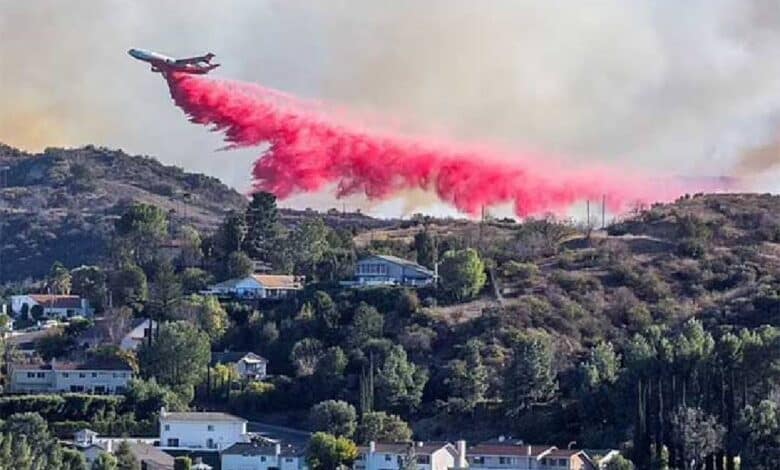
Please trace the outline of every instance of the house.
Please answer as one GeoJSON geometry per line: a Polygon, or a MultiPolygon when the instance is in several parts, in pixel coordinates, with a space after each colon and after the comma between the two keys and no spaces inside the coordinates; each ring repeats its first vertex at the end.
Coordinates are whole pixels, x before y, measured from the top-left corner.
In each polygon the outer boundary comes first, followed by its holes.
{"type": "Polygon", "coordinates": [[[414,287],[420,287],[432,284],[437,275],[432,271],[414,262],[393,256],[385,255],[372,255],[357,262],[353,281],[342,282],[342,285],[353,287],[388,285],[400,285],[414,287]]]}
{"type": "Polygon", "coordinates": [[[558,449],[554,446],[542,445],[526,445],[509,442],[484,442],[468,449],[468,457],[469,467],[474,470],[576,470],[595,470],[596,467],[584,451],[575,449],[569,450],[558,449]]]}
{"type": "Polygon", "coordinates": [[[147,443],[136,442],[130,444],[130,451],[136,458],[141,465],[141,470],[174,470],[174,457],[147,443]]]}
{"type": "Polygon", "coordinates": [[[620,451],[613,449],[585,449],[585,452],[590,458],[594,464],[598,469],[605,469],[610,460],[620,455],[620,451]]]}
{"type": "Polygon", "coordinates": [[[226,413],[214,412],[167,412],[163,407],[160,412],[160,437],[159,441],[162,448],[199,450],[220,451],[228,448],[234,444],[249,441],[249,436],[247,432],[247,420],[226,413]]]}
{"type": "Polygon", "coordinates": [[[307,468],[304,449],[291,446],[283,446],[282,444],[266,445],[255,442],[249,443],[237,443],[223,451],[221,455],[221,470],[302,470],[307,468]]]}
{"type": "Polygon", "coordinates": [[[122,338],[119,343],[119,348],[124,351],[134,351],[144,342],[148,341],[152,330],[157,327],[157,322],[149,319],[134,319],[129,328],[122,338]]]}
{"type": "Polygon", "coordinates": [[[87,467],[91,467],[93,462],[104,452],[114,453],[121,442],[127,442],[131,451],[141,465],[141,470],[173,470],[173,457],[161,451],[152,445],[155,440],[146,438],[118,437],[99,437],[97,433],[89,429],[83,429],[74,433],[73,446],[83,454],[87,463],[87,467]]]}
{"type": "Polygon", "coordinates": [[[133,376],[133,371],[127,363],[119,360],[111,360],[93,359],[82,362],[54,361],[47,363],[14,363],[9,366],[10,374],[10,381],[9,390],[14,393],[42,393],[79,392],[105,394],[119,394],[124,392],[133,376]]]}
{"type": "Polygon", "coordinates": [[[229,365],[234,365],[238,373],[242,379],[251,381],[262,380],[267,376],[267,368],[268,360],[252,352],[221,352],[223,353],[212,352],[212,358],[211,365],[214,366],[218,364],[229,365]]]}
{"type": "Polygon", "coordinates": [[[384,443],[378,443],[371,441],[369,445],[359,448],[359,455],[353,466],[353,470],[393,470],[400,469],[404,458],[408,455],[412,446],[419,470],[449,470],[455,468],[466,468],[465,455],[465,441],[458,441],[458,448],[447,442],[384,443]]]}
{"type": "Polygon", "coordinates": [[[76,316],[90,317],[95,311],[89,306],[87,299],[74,295],[27,294],[11,296],[11,309],[13,314],[17,317],[21,315],[34,315],[34,310],[40,309],[42,317],[47,318],[70,318],[76,316]]]}
{"type": "Polygon", "coordinates": [[[286,275],[254,274],[244,278],[232,279],[210,286],[203,294],[240,299],[273,299],[282,298],[303,289],[303,278],[298,276],[286,275]]]}

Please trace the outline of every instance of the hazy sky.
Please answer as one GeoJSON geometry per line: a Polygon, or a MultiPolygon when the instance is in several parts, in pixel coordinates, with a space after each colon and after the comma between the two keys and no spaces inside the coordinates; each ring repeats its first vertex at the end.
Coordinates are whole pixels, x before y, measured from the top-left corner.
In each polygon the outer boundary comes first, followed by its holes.
{"type": "Polygon", "coordinates": [[[256,82],[308,97],[326,100],[372,113],[386,113],[405,126],[475,140],[542,149],[574,160],[643,167],[650,171],[694,175],[740,174],[756,177],[755,188],[774,189],[780,153],[780,2],[769,0],[634,1],[404,0],[296,0],[172,1],[0,0],[0,141],[31,150],[52,146],[103,145],[158,157],[161,161],[216,176],[241,189],[247,188],[250,163],[258,151],[216,152],[221,138],[187,122],[171,102],[162,79],[125,53],[131,47],[147,48],[178,56],[215,52],[223,65],[214,75],[256,82]]]}

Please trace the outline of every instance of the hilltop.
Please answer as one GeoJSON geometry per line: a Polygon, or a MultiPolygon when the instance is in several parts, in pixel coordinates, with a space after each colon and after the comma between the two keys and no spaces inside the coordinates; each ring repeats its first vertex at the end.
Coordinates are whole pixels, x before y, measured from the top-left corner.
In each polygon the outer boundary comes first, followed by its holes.
{"type": "MultiPolygon", "coordinates": [[[[7,167],[5,188],[0,183],[0,212],[4,220],[0,281],[18,281],[30,278],[39,279],[47,273],[53,261],[59,260],[69,267],[98,262],[105,254],[113,229],[114,222],[129,205],[140,202],[155,205],[169,212],[173,231],[183,224],[191,225],[205,233],[212,232],[230,210],[244,210],[247,203],[246,197],[213,177],[187,172],[178,167],[166,165],[149,156],[130,156],[123,151],[89,146],[74,149],[48,148],[41,153],[33,154],[0,144],[0,167],[7,167]]],[[[328,225],[355,227],[359,230],[389,225],[392,221],[377,220],[358,213],[343,214],[331,212],[323,215],[328,225]]],[[[293,225],[310,216],[310,211],[280,210],[282,223],[293,225]]]]}

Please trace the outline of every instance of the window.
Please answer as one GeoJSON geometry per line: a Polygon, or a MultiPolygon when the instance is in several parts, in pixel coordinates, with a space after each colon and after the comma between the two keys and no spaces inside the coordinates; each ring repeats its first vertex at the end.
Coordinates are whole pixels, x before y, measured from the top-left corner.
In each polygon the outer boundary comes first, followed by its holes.
{"type": "Polygon", "coordinates": [[[288,457],[288,458],[285,459],[286,462],[292,462],[293,460],[293,459],[288,457]]]}
{"type": "Polygon", "coordinates": [[[480,456],[478,457],[472,457],[471,459],[472,463],[477,464],[484,464],[484,456],[480,456]]]}
{"type": "Polygon", "coordinates": [[[507,458],[505,457],[499,457],[499,464],[505,464],[509,463],[507,458]]]}
{"type": "Polygon", "coordinates": [[[546,466],[547,464],[547,458],[542,458],[541,460],[541,464],[542,466],[546,466]]]}
{"type": "Polygon", "coordinates": [[[33,372],[28,372],[27,375],[28,378],[35,378],[35,373],[33,372]]]}
{"type": "Polygon", "coordinates": [[[79,373],[79,378],[85,378],[86,376],[86,374],[84,373],[79,373]]]}
{"type": "Polygon", "coordinates": [[[175,438],[169,438],[167,441],[168,447],[178,447],[179,445],[179,439],[175,438]]]}
{"type": "Polygon", "coordinates": [[[212,438],[208,438],[206,443],[206,447],[210,449],[216,448],[216,446],[213,439],[212,438]]]}
{"type": "Polygon", "coordinates": [[[92,375],[93,378],[95,378],[99,375],[95,372],[93,372],[92,375]]]}
{"type": "Polygon", "coordinates": [[[164,426],[164,430],[166,431],[170,431],[170,425],[166,424],[164,426]]]}
{"type": "Polygon", "coordinates": [[[261,462],[265,462],[266,461],[266,457],[265,456],[261,456],[260,460],[261,462]]]}
{"type": "Polygon", "coordinates": [[[208,425],[207,428],[208,431],[214,431],[214,426],[212,425],[208,425]]]}
{"type": "Polygon", "coordinates": [[[426,464],[426,465],[430,463],[430,456],[428,455],[418,455],[416,459],[417,463],[422,464],[426,464]]]}
{"type": "Polygon", "coordinates": [[[69,373],[65,372],[64,374],[63,372],[63,377],[67,378],[69,377],[69,373]]]}
{"type": "Polygon", "coordinates": [[[38,372],[37,375],[38,378],[44,378],[45,376],[46,375],[42,372],[38,372]]]}
{"type": "Polygon", "coordinates": [[[385,454],[384,459],[384,460],[388,462],[392,461],[392,456],[389,454],[385,454]]]}
{"type": "Polygon", "coordinates": [[[70,391],[74,393],[81,392],[85,391],[83,386],[75,385],[71,385],[70,387],[70,391]]]}

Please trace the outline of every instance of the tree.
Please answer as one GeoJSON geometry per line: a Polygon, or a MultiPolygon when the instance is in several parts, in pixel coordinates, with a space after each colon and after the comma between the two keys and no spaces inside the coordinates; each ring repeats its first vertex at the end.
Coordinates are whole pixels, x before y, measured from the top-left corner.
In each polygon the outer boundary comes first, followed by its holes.
{"type": "Polygon", "coordinates": [[[449,404],[459,411],[472,412],[480,402],[484,401],[488,386],[488,371],[482,362],[481,351],[482,343],[477,339],[472,339],[467,342],[462,351],[461,358],[451,362],[449,376],[445,381],[450,388],[449,404]]]}
{"type": "Polygon", "coordinates": [[[329,248],[328,239],[329,229],[321,218],[314,219],[306,219],[292,231],[289,237],[289,242],[285,244],[288,248],[285,262],[282,268],[289,272],[305,275],[310,278],[316,274],[316,267],[319,262],[323,260],[325,254],[329,248]]]}
{"type": "Polygon", "coordinates": [[[763,400],[756,406],[747,406],[744,411],[739,423],[743,443],[741,455],[742,468],[757,470],[767,470],[780,468],[780,405],[773,400],[763,400]]]}
{"type": "Polygon", "coordinates": [[[183,299],[176,308],[176,317],[183,320],[187,320],[198,326],[207,333],[214,343],[221,338],[228,326],[228,317],[227,313],[216,297],[210,296],[202,296],[193,294],[183,299]]]}
{"type": "Polygon", "coordinates": [[[110,287],[112,294],[114,303],[119,306],[124,305],[131,306],[135,311],[140,311],[148,298],[148,291],[147,278],[144,272],[138,265],[130,263],[125,263],[116,271],[111,274],[110,279],[110,287]]]}
{"type": "Polygon", "coordinates": [[[119,251],[124,253],[137,264],[144,266],[155,256],[159,244],[168,235],[168,221],[166,212],[159,207],[138,203],[131,206],[120,218],[115,224],[116,232],[118,237],[119,251]]]}
{"type": "Polygon", "coordinates": [[[548,402],[554,395],[557,389],[557,384],[552,367],[552,350],[548,340],[539,336],[535,337],[522,338],[513,349],[513,358],[505,375],[504,394],[504,402],[508,416],[516,417],[529,410],[536,404],[548,402]]]}
{"type": "Polygon", "coordinates": [[[213,276],[207,272],[199,268],[190,267],[185,269],[180,276],[183,293],[196,293],[206,289],[213,280],[213,276]]]}
{"type": "Polygon", "coordinates": [[[357,414],[354,406],[346,402],[337,400],[328,400],[314,405],[311,410],[309,416],[309,420],[313,430],[326,432],[338,436],[350,437],[354,434],[357,424],[357,414]]]}
{"type": "Polygon", "coordinates": [[[359,454],[358,449],[354,442],[345,437],[338,437],[322,432],[317,432],[311,438],[307,452],[307,462],[312,470],[335,470],[344,466],[350,467],[359,454]]]}
{"type": "Polygon", "coordinates": [[[366,444],[371,441],[380,442],[405,442],[410,440],[412,436],[412,432],[408,424],[398,416],[379,411],[380,412],[370,412],[364,413],[356,430],[356,438],[359,443],[366,444]]]}
{"type": "Polygon", "coordinates": [[[421,402],[423,389],[428,379],[427,373],[408,360],[405,350],[401,346],[395,345],[388,352],[381,367],[378,372],[377,383],[378,399],[389,409],[406,411],[415,409],[421,402]]]}
{"type": "Polygon", "coordinates": [[[417,463],[417,459],[415,445],[413,442],[409,442],[406,451],[402,457],[399,463],[399,470],[418,470],[419,468],[417,463]]]}
{"type": "Polygon", "coordinates": [[[338,329],[341,315],[337,308],[335,303],[329,294],[323,291],[315,291],[311,304],[316,321],[318,331],[324,335],[333,335],[338,329]]]}
{"type": "Polygon", "coordinates": [[[192,462],[190,458],[186,456],[179,456],[174,459],[174,470],[191,470],[192,462]]]}
{"type": "Polygon", "coordinates": [[[345,379],[344,372],[348,364],[347,356],[341,348],[336,345],[325,350],[317,361],[314,376],[319,396],[333,396],[340,392],[343,388],[345,379]]]}
{"type": "Polygon", "coordinates": [[[383,335],[384,317],[374,307],[370,306],[363,301],[357,307],[350,326],[348,339],[350,343],[356,347],[361,347],[364,343],[373,338],[379,338],[383,335]]]}
{"type": "Polygon", "coordinates": [[[181,397],[174,392],[168,387],[160,384],[153,378],[148,380],[134,379],[130,382],[129,387],[124,396],[124,406],[133,410],[136,416],[140,419],[148,419],[156,415],[163,406],[170,411],[183,411],[187,409],[187,403],[182,401],[181,397]]]}
{"type": "Polygon", "coordinates": [[[615,352],[611,343],[605,342],[599,342],[595,347],[591,349],[588,360],[580,365],[580,374],[584,386],[590,389],[594,389],[602,384],[612,384],[618,379],[618,375],[620,371],[620,358],[615,352]]]}
{"type": "Polygon", "coordinates": [[[314,373],[323,349],[322,343],[318,340],[313,338],[305,338],[295,343],[290,355],[290,360],[296,368],[296,373],[299,377],[311,375],[314,373]]]}
{"type": "Polygon", "coordinates": [[[150,344],[142,344],[138,351],[138,357],[142,373],[145,377],[154,377],[160,384],[170,386],[178,392],[192,389],[202,378],[210,361],[210,342],[207,334],[188,322],[177,321],[163,324],[160,328],[158,337],[150,344]]]}
{"type": "Polygon", "coordinates": [[[201,249],[202,242],[201,235],[195,228],[188,226],[184,226],[179,231],[178,237],[181,243],[180,253],[176,260],[177,266],[182,267],[189,267],[198,265],[201,261],[203,257],[202,247],[201,249]]]}
{"type": "Polygon", "coordinates": [[[116,457],[109,453],[105,452],[101,452],[95,460],[92,465],[91,470],[118,470],[118,463],[116,457]]]}
{"type": "Polygon", "coordinates": [[[247,277],[252,273],[253,267],[252,261],[245,253],[238,251],[234,251],[228,257],[226,263],[226,278],[231,279],[235,279],[247,277]]]}
{"type": "Polygon", "coordinates": [[[632,462],[621,455],[617,455],[609,460],[606,464],[605,470],[634,470],[634,466],[632,462]]]}
{"type": "Polygon", "coordinates": [[[67,295],[71,293],[72,281],[70,272],[61,262],[57,261],[52,265],[46,281],[47,288],[52,294],[63,295],[67,295]]]}
{"type": "Polygon", "coordinates": [[[699,408],[681,407],[671,416],[672,434],[677,439],[682,451],[683,466],[685,470],[696,470],[704,468],[705,458],[722,448],[725,431],[722,425],[712,416],[707,414],[699,408]]]}
{"type": "Polygon", "coordinates": [[[131,450],[129,443],[126,441],[121,441],[114,453],[117,460],[117,470],[141,470],[141,464],[131,450]]]}
{"type": "Polygon", "coordinates": [[[266,192],[259,192],[252,195],[252,200],[248,206],[245,213],[245,218],[247,226],[247,233],[244,243],[244,249],[254,258],[267,261],[271,261],[275,244],[279,231],[278,212],[276,204],[276,198],[273,194],[266,192]]]}
{"type": "Polygon", "coordinates": [[[421,230],[414,236],[414,246],[419,264],[428,268],[433,269],[437,259],[438,250],[436,240],[427,230],[421,230]]]}
{"type": "Polygon", "coordinates": [[[62,456],[63,468],[66,470],[88,470],[86,459],[83,453],[75,449],[71,449],[66,447],[62,449],[62,456]]]}
{"type": "Polygon", "coordinates": [[[107,283],[107,277],[104,271],[98,266],[82,266],[71,270],[71,276],[72,292],[81,296],[87,299],[92,307],[98,312],[102,311],[106,303],[107,291],[106,285],[107,283]]]}
{"type": "Polygon", "coordinates": [[[179,302],[181,297],[181,286],[178,278],[171,263],[166,260],[161,262],[157,267],[152,286],[149,301],[146,307],[151,319],[162,320],[170,318],[172,313],[179,302]]]}
{"type": "Polygon", "coordinates": [[[464,249],[466,250],[449,251],[444,254],[442,262],[439,269],[439,273],[441,277],[442,286],[454,300],[460,301],[473,298],[478,295],[486,283],[487,277],[484,264],[475,249],[464,249]]]}
{"type": "Polygon", "coordinates": [[[218,246],[220,250],[225,256],[234,252],[241,251],[247,234],[248,229],[244,214],[231,211],[224,220],[217,234],[218,240],[218,246]]]}

